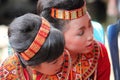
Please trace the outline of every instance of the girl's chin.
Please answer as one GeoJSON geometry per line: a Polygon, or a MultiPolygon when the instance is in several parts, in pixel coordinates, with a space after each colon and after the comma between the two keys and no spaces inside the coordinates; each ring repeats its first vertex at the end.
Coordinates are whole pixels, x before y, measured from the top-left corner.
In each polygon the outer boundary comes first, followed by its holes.
{"type": "Polygon", "coordinates": [[[81,53],[88,53],[92,51],[94,49],[87,49],[83,52],[81,53]]]}
{"type": "Polygon", "coordinates": [[[53,75],[57,74],[61,72],[61,69],[56,70],[53,74],[47,74],[49,75],[53,75]]]}

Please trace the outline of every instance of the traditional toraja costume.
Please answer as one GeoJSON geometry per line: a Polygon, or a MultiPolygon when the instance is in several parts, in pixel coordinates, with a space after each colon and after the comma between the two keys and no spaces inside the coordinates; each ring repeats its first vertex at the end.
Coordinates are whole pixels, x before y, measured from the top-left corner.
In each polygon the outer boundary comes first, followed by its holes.
{"type": "MultiPolygon", "coordinates": [[[[32,80],[103,80],[101,79],[105,80],[109,80],[109,77],[107,77],[110,72],[110,70],[109,70],[105,72],[101,72],[103,71],[108,68],[109,68],[110,64],[105,62],[108,62],[108,57],[107,52],[104,46],[100,43],[95,42],[94,44],[94,48],[91,52],[84,54],[79,54],[77,58],[76,62],[73,66],[72,64],[73,67],[71,69],[71,60],[68,52],[64,53],[64,63],[62,69],[62,71],[54,75],[50,76],[42,74],[33,70],[33,76],[32,80]],[[105,74],[104,75],[104,76],[101,75],[105,74]],[[102,64],[102,68],[101,66],[102,64]]],[[[0,80],[31,80],[27,69],[23,67],[21,63],[16,55],[15,55],[13,56],[12,56],[5,60],[1,67],[0,68],[0,80]]]]}
{"type": "Polygon", "coordinates": [[[44,75],[40,73],[35,71],[36,70],[33,70],[32,77],[32,79],[29,78],[31,78],[27,69],[23,67],[20,61],[17,56],[17,55],[12,56],[5,60],[3,64],[1,65],[0,70],[0,80],[45,80],[46,76],[48,78],[46,79],[53,80],[68,80],[68,76],[70,71],[71,66],[70,68],[71,64],[69,63],[71,63],[70,56],[66,51],[64,54],[64,61],[62,69],[62,72],[58,74],[60,75],[50,76],[44,75]],[[60,79],[57,78],[59,77],[60,79]]]}
{"type": "MultiPolygon", "coordinates": [[[[65,73],[67,72],[61,72],[55,75],[43,77],[45,78],[42,80],[62,80],[60,79],[65,80],[109,80],[108,74],[110,74],[110,70],[109,70],[105,72],[102,71],[104,71],[110,67],[110,64],[109,63],[105,63],[109,61],[108,58],[107,52],[104,46],[105,45],[103,45],[100,43],[95,42],[94,44],[94,48],[91,52],[84,54],[79,54],[77,59],[74,65],[71,66],[73,66],[70,71],[69,75],[65,77],[70,77],[67,79],[62,78],[62,75],[60,74],[65,73]],[[104,75],[104,76],[101,75],[105,74],[104,75]],[[102,65],[103,67],[100,66],[102,65]],[[106,66],[103,66],[104,65],[106,66]]],[[[66,65],[67,68],[70,65],[66,65]]],[[[42,76],[44,76],[43,74],[42,76]]],[[[68,70],[69,72],[69,69],[68,70]]]]}
{"type": "MultiPolygon", "coordinates": [[[[110,78],[110,64],[107,51],[104,45],[100,43],[95,41],[94,46],[94,47],[93,51],[85,54],[82,54],[82,53],[78,55],[78,57],[77,62],[75,62],[76,64],[72,67],[69,75],[69,79],[67,80],[109,80],[110,78]]],[[[82,17],[87,13],[86,4],[86,2],[83,6],[83,7],[77,9],[71,10],[66,10],[54,8],[51,8],[51,15],[53,18],[65,20],[71,20],[76,19],[82,17]]],[[[58,78],[54,80],[60,79],[58,78]]]]}
{"type": "MultiPolygon", "coordinates": [[[[110,70],[110,65],[107,52],[106,49],[103,44],[99,43],[95,41],[93,50],[91,52],[84,54],[82,54],[82,53],[77,56],[77,60],[76,60],[75,64],[71,65],[71,59],[68,52],[64,53],[64,63],[61,72],[58,73],[54,75],[50,76],[42,74],[33,70],[33,76],[32,80],[109,80],[110,70]]],[[[30,80],[30,77],[26,68],[23,68],[17,56],[15,56],[7,60],[3,63],[1,68],[0,73],[1,80],[30,80]]],[[[52,9],[51,14],[52,17],[66,20],[67,19],[71,20],[74,19],[79,18],[85,15],[87,11],[85,5],[83,7],[78,9],[69,11],[70,10],[61,10],[53,8],[52,7],[51,11],[52,9]]],[[[31,57],[27,57],[27,59],[24,55],[24,58],[28,60],[31,57]]]]}
{"type": "Polygon", "coordinates": [[[100,44],[102,43],[95,42],[94,44],[94,48],[91,52],[84,54],[79,54],[79,58],[78,56],[79,61],[73,68],[71,73],[70,74],[72,75],[71,80],[103,80],[101,79],[105,80],[109,80],[110,70],[110,63],[106,63],[106,62],[110,62],[109,61],[106,49],[105,49],[104,45],[100,44]],[[108,71],[104,72],[103,71],[107,70],[108,68],[108,71]]]}
{"type": "MultiPolygon", "coordinates": [[[[0,68],[0,80],[41,80],[39,79],[44,80],[45,77],[46,79],[46,74],[44,77],[40,72],[36,72],[35,69],[34,71],[33,69],[31,74],[29,74],[29,69],[28,71],[27,66],[24,65],[19,57],[20,56],[25,60],[27,61],[31,59],[36,54],[44,43],[46,39],[47,35],[48,36],[50,29],[50,25],[48,21],[43,18],[42,17],[42,22],[41,27],[40,27],[38,32],[35,38],[29,47],[25,51],[20,53],[16,53],[12,56],[7,58],[2,64],[0,68]],[[32,77],[29,75],[33,75],[32,77]]],[[[68,79],[68,77],[65,77],[69,75],[71,67],[71,63],[70,56],[67,50],[64,50],[64,60],[63,64],[62,73],[61,72],[62,77],[61,80],[68,79]]]]}

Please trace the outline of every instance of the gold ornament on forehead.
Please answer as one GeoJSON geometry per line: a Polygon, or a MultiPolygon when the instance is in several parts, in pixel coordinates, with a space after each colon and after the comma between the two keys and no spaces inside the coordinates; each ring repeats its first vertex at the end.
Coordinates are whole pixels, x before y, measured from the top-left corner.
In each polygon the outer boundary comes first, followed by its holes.
{"type": "Polygon", "coordinates": [[[66,20],[70,20],[79,18],[85,15],[87,10],[86,5],[85,3],[83,6],[83,7],[73,10],[66,10],[54,8],[51,9],[51,16],[54,18],[62,19],[66,20]]]}

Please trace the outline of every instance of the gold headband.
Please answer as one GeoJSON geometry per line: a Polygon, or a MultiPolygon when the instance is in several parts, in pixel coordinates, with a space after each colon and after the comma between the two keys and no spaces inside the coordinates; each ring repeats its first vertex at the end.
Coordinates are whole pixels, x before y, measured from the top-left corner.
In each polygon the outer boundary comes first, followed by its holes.
{"type": "Polygon", "coordinates": [[[51,9],[51,16],[55,18],[67,20],[70,20],[82,17],[84,15],[85,15],[87,10],[86,9],[86,4],[84,4],[83,7],[73,10],[65,10],[54,8],[51,9]]]}
{"type": "Polygon", "coordinates": [[[34,40],[27,50],[19,54],[21,55],[23,59],[28,60],[29,60],[37,53],[44,43],[46,39],[47,35],[48,36],[50,29],[50,25],[48,21],[43,18],[42,19],[42,23],[40,28],[34,40]]]}

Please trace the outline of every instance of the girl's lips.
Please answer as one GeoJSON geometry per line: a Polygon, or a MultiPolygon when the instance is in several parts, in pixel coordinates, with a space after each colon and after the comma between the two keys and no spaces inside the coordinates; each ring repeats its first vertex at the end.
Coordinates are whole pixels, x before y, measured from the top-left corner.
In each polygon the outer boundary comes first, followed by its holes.
{"type": "Polygon", "coordinates": [[[93,48],[93,44],[92,43],[87,46],[89,48],[93,48]]]}

